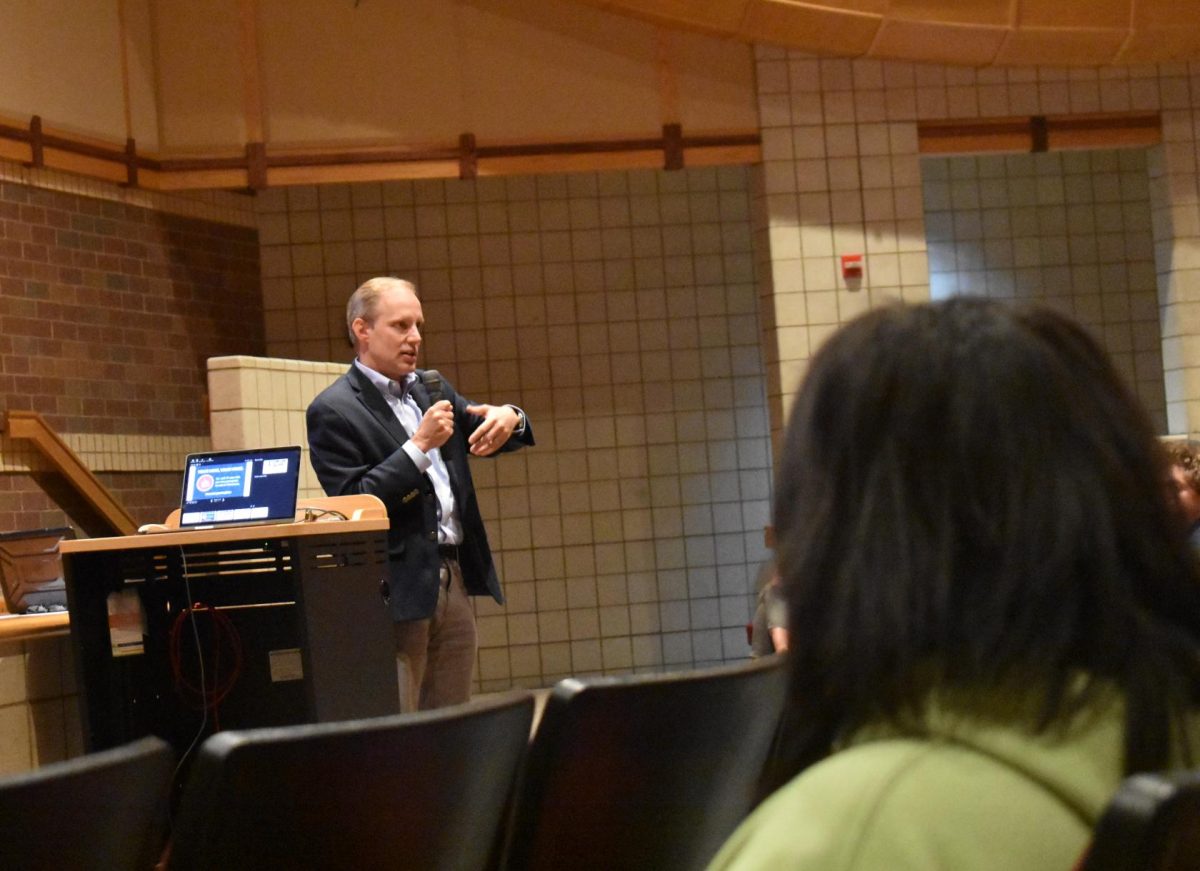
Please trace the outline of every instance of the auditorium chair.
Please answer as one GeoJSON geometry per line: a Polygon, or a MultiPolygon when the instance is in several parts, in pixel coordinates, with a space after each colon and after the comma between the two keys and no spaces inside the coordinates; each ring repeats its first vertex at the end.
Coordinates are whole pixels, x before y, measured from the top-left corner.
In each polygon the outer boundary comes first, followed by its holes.
{"type": "Polygon", "coordinates": [[[149,737],[121,746],[45,765],[31,772],[0,778],[0,868],[27,871],[91,871],[100,867],[114,871],[140,871],[154,868],[166,838],[167,802],[176,755],[168,744],[157,738],[149,737]]]}
{"type": "Polygon", "coordinates": [[[411,869],[483,869],[495,862],[505,813],[519,763],[527,747],[534,707],[532,693],[520,692],[444,709],[353,721],[222,732],[208,738],[201,747],[183,790],[166,867],[170,869],[411,869]]]}
{"type": "Polygon", "coordinates": [[[1200,871],[1200,770],[1165,774],[1137,774],[1126,779],[1106,807],[1095,828],[1092,844],[1078,866],[1079,871],[1200,871]]]}
{"type": "Polygon", "coordinates": [[[785,694],[785,675],[778,656],[737,665],[691,672],[613,678],[569,679],[559,682],[548,697],[520,779],[503,864],[509,871],[635,868],[659,871],[702,868],[753,806],[760,777],[778,725],[785,694]]]}

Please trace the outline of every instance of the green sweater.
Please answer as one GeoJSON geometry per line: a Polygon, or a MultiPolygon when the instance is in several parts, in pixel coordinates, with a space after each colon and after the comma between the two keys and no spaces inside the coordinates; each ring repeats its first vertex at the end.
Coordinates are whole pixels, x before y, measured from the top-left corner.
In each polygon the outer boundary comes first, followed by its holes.
{"type": "MultiPolygon", "coordinates": [[[[859,734],[850,746],[800,774],[768,799],[733,834],[710,865],[710,869],[812,869],[816,871],[909,871],[1070,871],[1090,839],[1091,829],[1122,778],[1122,707],[1114,702],[1091,716],[1078,718],[1070,729],[1042,735],[929,706],[922,736],[901,736],[896,729],[875,729],[859,734]]],[[[1193,748],[1200,731],[1192,729],[1193,748]]]]}

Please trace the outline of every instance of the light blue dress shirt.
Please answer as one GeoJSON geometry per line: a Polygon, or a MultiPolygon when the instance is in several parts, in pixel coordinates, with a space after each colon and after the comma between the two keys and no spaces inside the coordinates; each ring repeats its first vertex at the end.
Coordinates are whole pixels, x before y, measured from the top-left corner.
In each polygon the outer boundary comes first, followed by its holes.
{"type": "MultiPolygon", "coordinates": [[[[403,400],[392,391],[396,382],[356,360],[353,362],[380,391],[398,420],[410,437],[403,445],[403,449],[422,473],[427,473],[432,481],[439,506],[438,519],[438,539],[440,544],[458,545],[462,542],[463,536],[447,468],[437,448],[433,448],[427,453],[420,450],[411,439],[420,424],[423,414],[410,392],[406,392],[403,400]]],[[[415,371],[407,376],[406,383],[409,389],[417,378],[415,371]]]]}

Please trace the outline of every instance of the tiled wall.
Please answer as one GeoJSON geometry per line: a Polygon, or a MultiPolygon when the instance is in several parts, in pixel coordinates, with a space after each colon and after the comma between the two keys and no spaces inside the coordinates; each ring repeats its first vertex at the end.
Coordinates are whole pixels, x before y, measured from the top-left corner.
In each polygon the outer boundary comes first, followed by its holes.
{"type": "Polygon", "coordinates": [[[1164,433],[1167,425],[1147,156],[1145,149],[922,159],[931,295],[935,300],[962,293],[1004,299],[1038,299],[1073,315],[1100,339],[1164,433]]]}
{"type": "Polygon", "coordinates": [[[1169,433],[1200,438],[1200,176],[1197,171],[1200,136],[1200,112],[1196,111],[1200,96],[1200,65],[1192,64],[1188,80],[1177,77],[1163,83],[1163,146],[1149,152],[1152,216],[1163,341],[1163,361],[1169,433]]]}
{"type": "MultiPolygon", "coordinates": [[[[821,58],[759,46],[758,81],[763,144],[763,182],[755,207],[756,229],[770,253],[770,267],[759,271],[765,306],[774,310],[765,339],[772,362],[767,378],[772,390],[773,427],[778,431],[812,353],[841,323],[886,300],[918,301],[928,298],[928,276],[922,213],[921,184],[915,123],[901,123],[889,109],[888,90],[905,82],[888,64],[821,58]],[[848,254],[864,254],[865,273],[861,279],[844,279],[839,258],[848,254]]],[[[912,85],[913,65],[907,65],[907,84],[912,85]]]]}
{"type": "MultiPolygon", "coordinates": [[[[811,355],[831,330],[859,311],[885,298],[926,299],[928,272],[916,124],[920,120],[1158,110],[1162,113],[1164,145],[1149,157],[1168,432],[1181,433],[1200,430],[1200,257],[1200,185],[1197,174],[1197,97],[1200,92],[1200,65],[1177,64],[1113,69],[994,68],[980,69],[859,59],[823,58],[762,44],[756,48],[764,179],[755,201],[755,232],[769,244],[770,264],[759,272],[763,297],[775,310],[766,317],[773,423],[777,428],[811,355]],[[847,284],[837,273],[837,254],[866,252],[865,277],[847,284]]],[[[1117,351],[1134,353],[1134,372],[1151,370],[1143,340],[1117,351]]]]}
{"type": "Polygon", "coordinates": [[[210,358],[208,378],[213,450],[226,450],[247,447],[301,445],[302,466],[298,492],[300,499],[325,496],[310,462],[305,423],[305,411],[310,400],[346,370],[346,365],[287,359],[231,356],[210,358]]]}
{"type": "Polygon", "coordinates": [[[0,775],[25,771],[36,766],[78,755],[82,752],[82,740],[70,647],[65,635],[23,642],[17,641],[0,642],[0,775]]]}
{"type": "Polygon", "coordinates": [[[272,356],[346,361],[344,302],[360,281],[375,274],[395,274],[417,282],[427,322],[423,365],[438,368],[463,394],[479,400],[520,404],[529,414],[539,444],[532,450],[474,463],[473,470],[509,602],[503,609],[479,600],[480,689],[547,685],[565,675],[688,667],[742,658],[748,653],[744,628],[768,515],[770,456],[749,215],[749,169],[735,168],[400,183],[274,190],[259,199],[268,349],[272,356]]]}

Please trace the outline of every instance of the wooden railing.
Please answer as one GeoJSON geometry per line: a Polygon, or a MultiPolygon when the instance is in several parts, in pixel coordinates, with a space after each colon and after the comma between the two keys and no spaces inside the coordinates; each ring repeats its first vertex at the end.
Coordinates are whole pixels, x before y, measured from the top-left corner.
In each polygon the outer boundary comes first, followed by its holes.
{"type": "Polygon", "coordinates": [[[686,134],[679,123],[662,124],[661,135],[642,138],[515,143],[479,143],[474,133],[460,133],[457,142],[434,145],[404,145],[289,149],[249,140],[238,152],[219,156],[163,157],[145,153],[132,138],[121,145],[45,128],[40,116],[34,115],[26,126],[0,117],[0,160],[17,161],[36,169],[47,168],[82,174],[131,187],[165,191],[214,188],[255,190],[285,185],[437,178],[473,179],[485,175],[657,168],[675,171],[684,167],[757,163],[761,158],[761,136],[757,129],[686,134]]]}
{"type": "Polygon", "coordinates": [[[49,468],[32,470],[30,474],[39,485],[89,537],[98,537],[135,534],[137,527],[136,522],[105,486],[87,467],[80,458],[46,422],[40,414],[31,411],[11,410],[0,416],[0,427],[10,438],[26,441],[46,460],[49,468]]]}
{"type": "Polygon", "coordinates": [[[1046,116],[968,119],[951,119],[917,122],[920,154],[947,154],[1041,152],[1072,149],[1145,148],[1162,142],[1161,114],[1156,111],[1046,116]]]}

